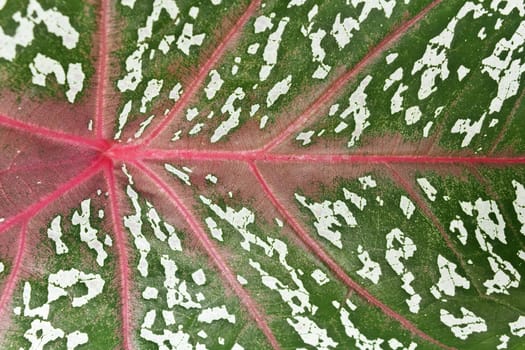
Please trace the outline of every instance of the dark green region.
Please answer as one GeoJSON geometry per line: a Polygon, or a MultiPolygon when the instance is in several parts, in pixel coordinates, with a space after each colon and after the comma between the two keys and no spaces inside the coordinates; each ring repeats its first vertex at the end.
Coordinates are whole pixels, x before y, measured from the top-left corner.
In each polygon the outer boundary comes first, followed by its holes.
{"type": "MultiPolygon", "coordinates": [[[[81,63],[85,77],[82,91],[76,95],[75,101],[81,100],[88,90],[95,71],[93,64],[93,55],[97,54],[93,50],[94,38],[96,34],[96,7],[80,0],[39,0],[38,2],[44,10],[54,9],[68,18],[72,26],[79,34],[79,39],[76,47],[69,49],[64,46],[60,37],[49,32],[43,21],[34,27],[34,40],[26,47],[16,45],[16,56],[12,62],[0,57],[0,88],[6,88],[18,94],[40,99],[51,97],[66,101],[67,80],[63,86],[59,84],[53,74],[47,75],[45,87],[32,83],[32,74],[29,67],[38,53],[60,62],[66,75],[69,63],[81,63]]],[[[28,5],[32,1],[26,0],[7,1],[5,7],[0,12],[0,26],[6,36],[15,36],[20,25],[13,17],[16,13],[22,17],[27,16],[28,5]]]]}
{"type": "MultiPolygon", "coordinates": [[[[87,334],[89,339],[86,344],[79,345],[77,349],[106,349],[117,348],[121,341],[121,322],[119,292],[116,282],[117,271],[116,260],[112,248],[104,245],[104,249],[108,254],[103,267],[99,266],[96,261],[97,253],[80,240],[80,226],[71,224],[71,219],[75,210],[81,212],[79,208],[71,211],[67,217],[62,217],[61,225],[62,229],[62,240],[69,249],[69,253],[58,255],[55,251],[55,243],[47,237],[47,227],[40,230],[40,237],[45,237],[36,245],[35,250],[39,253],[33,259],[35,275],[42,271],[46,274],[39,278],[34,276],[21,281],[16,288],[12,303],[13,307],[20,307],[22,311],[21,315],[13,314],[14,326],[6,335],[3,344],[5,349],[27,348],[30,344],[24,337],[25,332],[29,330],[33,321],[41,318],[37,316],[33,318],[24,316],[24,305],[22,297],[25,281],[31,284],[30,308],[34,309],[47,302],[48,294],[48,276],[61,270],[75,269],[85,273],[99,275],[105,281],[102,293],[91,299],[84,305],[80,307],[72,307],[72,298],[86,295],[88,289],[82,282],[66,289],[68,295],[50,303],[50,311],[47,320],[55,328],[63,329],[65,335],[77,330],[87,334]]],[[[108,225],[96,215],[98,208],[92,205],[90,222],[92,227],[98,230],[97,237],[99,241],[103,241],[106,233],[113,237],[111,233],[102,228],[108,225]]],[[[45,349],[66,349],[66,336],[45,344],[45,349]]]]}

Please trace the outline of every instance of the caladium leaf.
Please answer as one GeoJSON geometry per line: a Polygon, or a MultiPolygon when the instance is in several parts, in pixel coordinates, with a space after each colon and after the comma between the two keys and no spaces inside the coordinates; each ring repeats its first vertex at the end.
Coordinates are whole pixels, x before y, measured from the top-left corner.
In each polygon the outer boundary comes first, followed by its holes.
{"type": "Polygon", "coordinates": [[[0,0],[0,348],[5,349],[336,349],[522,349],[525,340],[525,172],[522,75],[525,71],[525,4],[518,0],[327,0],[254,1],[118,0],[80,1],[0,0]]]}

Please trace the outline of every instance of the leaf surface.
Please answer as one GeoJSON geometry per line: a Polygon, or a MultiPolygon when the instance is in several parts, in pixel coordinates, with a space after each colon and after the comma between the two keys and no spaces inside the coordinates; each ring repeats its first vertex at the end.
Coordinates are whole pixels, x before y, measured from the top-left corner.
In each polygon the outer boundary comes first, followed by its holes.
{"type": "Polygon", "coordinates": [[[1,347],[7,349],[345,349],[522,349],[525,333],[525,172],[522,75],[525,71],[525,5],[520,1],[486,0],[220,1],[155,0],[85,1],[0,1],[0,292],[1,347]]]}

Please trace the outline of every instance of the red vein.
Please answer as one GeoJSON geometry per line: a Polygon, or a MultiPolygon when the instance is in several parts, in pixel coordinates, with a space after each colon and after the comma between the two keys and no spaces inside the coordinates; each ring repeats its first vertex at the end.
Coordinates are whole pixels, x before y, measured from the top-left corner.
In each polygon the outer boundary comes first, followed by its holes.
{"type": "Polygon", "coordinates": [[[130,307],[129,303],[130,299],[129,290],[129,284],[130,276],[125,234],[120,221],[120,211],[119,209],[115,178],[113,168],[113,163],[109,160],[107,160],[104,170],[109,192],[110,207],[113,224],[113,228],[115,235],[116,246],[118,253],[118,263],[121,282],[120,294],[122,306],[121,304],[122,331],[123,333],[123,348],[126,350],[132,349],[130,338],[131,334],[130,319],[130,307]]]}
{"type": "Polygon", "coordinates": [[[416,24],[429,13],[428,12],[442,2],[442,0],[434,0],[415,16],[401,25],[387,36],[378,44],[374,47],[355,65],[349,70],[333,82],[306,110],[285,129],[261,149],[266,151],[274,148],[285,140],[305,122],[310,118],[323,106],[328,103],[338,94],[342,91],[347,83],[356,76],[373,61],[379,57],[386,48],[399,38],[404,35],[406,31],[416,24]]]}
{"type": "Polygon", "coordinates": [[[390,308],[375,297],[368,291],[348,276],[344,270],[327,254],[317,241],[310,236],[302,227],[298,222],[284,207],[273,193],[268,184],[254,163],[250,161],[249,165],[252,172],[257,179],[267,196],[299,237],[316,256],[344,283],[371,304],[380,309],[383,313],[399,322],[403,327],[415,335],[444,349],[452,349],[441,343],[418,328],[408,320],[390,308]]]}
{"type": "Polygon", "coordinates": [[[0,115],[0,126],[4,126],[10,128],[20,130],[27,133],[40,136],[51,140],[63,142],[83,147],[93,148],[100,150],[107,148],[108,142],[104,140],[94,140],[53,130],[43,127],[13,119],[3,115],[0,115]]]}
{"type": "Polygon", "coordinates": [[[199,70],[197,74],[189,86],[187,91],[184,92],[181,98],[174,106],[158,126],[148,136],[143,139],[142,144],[148,145],[149,143],[165,130],[177,114],[185,108],[202,84],[211,70],[222,57],[226,51],[228,45],[237,35],[241,30],[260,4],[260,0],[252,0],[251,4],[248,7],[243,14],[228,33],[222,40],[205,63],[199,70]]]}
{"type": "Polygon", "coordinates": [[[67,192],[83,183],[93,176],[97,172],[100,170],[103,164],[101,157],[95,161],[87,168],[79,174],[67,182],[62,185],[57,189],[49,194],[48,194],[35,203],[16,215],[9,218],[0,225],[0,233],[6,230],[22,220],[27,219],[37,214],[41,210],[52,203],[57,199],[67,192]]]}
{"type": "Polygon", "coordinates": [[[263,151],[203,151],[191,149],[185,150],[146,149],[144,150],[131,148],[125,146],[121,147],[114,147],[106,153],[114,159],[130,160],[129,161],[146,159],[167,160],[171,159],[198,160],[241,161],[263,161],[279,163],[293,162],[302,163],[324,163],[333,164],[368,163],[372,164],[385,163],[410,163],[433,164],[472,164],[513,165],[525,164],[525,157],[511,157],[475,156],[471,157],[463,156],[440,156],[418,155],[370,155],[348,154],[283,154],[267,153],[263,151]]]}
{"type": "Polygon", "coordinates": [[[237,281],[233,273],[218,251],[214,244],[190,211],[172,188],[167,185],[161,178],[144,164],[141,161],[132,163],[151,179],[164,193],[166,193],[176,208],[183,216],[209,256],[218,268],[220,272],[225,279],[227,283],[231,286],[254,320],[274,349],[280,349],[279,345],[276,339],[257,306],[243,287],[237,281]]]}
{"type": "Polygon", "coordinates": [[[4,288],[0,296],[0,314],[8,314],[4,311],[14,291],[18,278],[24,255],[25,249],[26,240],[27,232],[27,223],[24,223],[20,231],[19,245],[12,269],[7,280],[4,288]]]}
{"type": "Polygon", "coordinates": [[[108,23],[109,1],[107,0],[101,0],[100,17],[100,28],[99,45],[97,77],[97,93],[96,100],[95,127],[97,138],[102,138],[104,135],[104,127],[103,129],[105,98],[106,89],[107,61],[108,56],[107,47],[108,23]]]}

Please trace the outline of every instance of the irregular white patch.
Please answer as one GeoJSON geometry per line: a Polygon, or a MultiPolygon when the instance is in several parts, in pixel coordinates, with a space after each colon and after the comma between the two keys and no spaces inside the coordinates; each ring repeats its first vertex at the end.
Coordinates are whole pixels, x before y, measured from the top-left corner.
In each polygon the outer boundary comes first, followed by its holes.
{"type": "Polygon", "coordinates": [[[404,85],[405,84],[400,84],[391,99],[391,107],[390,105],[391,114],[395,114],[402,111],[403,109],[402,104],[403,106],[403,101],[404,99],[402,95],[404,92],[408,90],[408,86],[404,85]]]}
{"type": "Polygon", "coordinates": [[[150,115],[149,117],[140,123],[139,128],[135,133],[134,136],[135,138],[139,138],[143,133],[145,130],[151,123],[155,116],[156,115],[150,115]]]}
{"type": "Polygon", "coordinates": [[[369,279],[371,281],[375,284],[377,284],[382,273],[379,263],[376,262],[371,259],[368,252],[363,250],[363,246],[359,245],[357,250],[359,259],[363,265],[361,269],[356,271],[357,274],[363,278],[369,279]]]}
{"type": "Polygon", "coordinates": [[[343,192],[344,198],[348,200],[360,210],[362,211],[365,207],[367,204],[367,200],[364,198],[355,193],[350,191],[345,188],[342,188],[343,192]]]}
{"type": "Polygon", "coordinates": [[[413,106],[409,108],[408,108],[405,113],[405,121],[407,125],[412,125],[416,123],[421,119],[422,115],[422,113],[419,107],[420,106],[413,106]]]}
{"type": "Polygon", "coordinates": [[[115,140],[119,139],[123,130],[124,127],[127,122],[128,117],[132,107],[132,102],[131,100],[126,103],[121,112],[118,119],[118,129],[114,137],[115,140]]]}
{"type": "Polygon", "coordinates": [[[363,189],[365,190],[368,188],[373,188],[377,187],[377,184],[375,180],[369,175],[366,176],[358,178],[358,180],[361,184],[363,189]]]}
{"type": "Polygon", "coordinates": [[[227,113],[229,114],[229,118],[221,123],[216,129],[213,134],[210,140],[213,143],[217,142],[223,137],[228,134],[231,130],[239,125],[239,121],[241,110],[241,108],[235,108],[233,103],[237,100],[243,100],[245,96],[244,90],[240,87],[237,87],[233,93],[229,96],[224,104],[221,108],[221,113],[225,114],[227,113]]]}
{"type": "Polygon", "coordinates": [[[66,77],[66,81],[69,88],[66,92],[66,96],[69,102],[73,103],[78,93],[82,91],[83,87],[83,83],[86,76],[82,70],[82,66],[81,63],[73,63],[75,64],[70,63],[68,66],[68,69],[66,77]]]}
{"type": "Polygon", "coordinates": [[[136,0],[121,0],[121,5],[129,7],[132,9],[133,9],[134,5],[136,0]]]}
{"type": "Polygon", "coordinates": [[[210,80],[206,87],[204,89],[207,99],[209,100],[213,99],[222,86],[224,82],[219,73],[218,73],[215,69],[210,71],[209,76],[210,76],[210,80]]]}
{"type": "Polygon", "coordinates": [[[168,245],[172,250],[177,251],[182,251],[182,247],[181,242],[177,235],[173,226],[166,222],[162,222],[161,218],[156,210],[152,205],[152,204],[147,201],[146,202],[148,209],[146,217],[153,230],[154,234],[156,238],[163,242],[168,240],[168,245]],[[163,231],[162,226],[163,226],[168,235],[166,235],[163,231]]]}
{"type": "Polygon", "coordinates": [[[81,202],[81,214],[76,209],[73,215],[71,221],[72,225],[79,226],[80,232],[80,237],[82,242],[86,242],[89,248],[95,250],[97,254],[96,260],[99,266],[104,266],[104,261],[108,256],[104,249],[103,242],[99,241],[97,235],[98,230],[94,229],[91,225],[90,220],[90,207],[91,199],[86,199],[81,202]]]}
{"type": "Polygon", "coordinates": [[[428,137],[430,133],[430,129],[432,128],[433,124],[433,122],[432,121],[428,121],[423,130],[423,137],[427,138],[428,137]]]}
{"type": "Polygon", "coordinates": [[[218,180],[218,179],[215,175],[211,174],[207,174],[205,178],[205,179],[214,184],[216,184],[218,180]]]}
{"type": "Polygon", "coordinates": [[[460,275],[456,272],[457,265],[449,261],[440,254],[439,253],[437,260],[438,268],[440,273],[440,277],[438,282],[433,286],[430,289],[431,292],[436,299],[441,298],[441,292],[449,296],[455,296],[455,291],[456,287],[460,287],[466,289],[470,289],[470,282],[464,277],[460,275]]]}
{"type": "Polygon", "coordinates": [[[353,30],[359,31],[359,22],[352,17],[348,17],[341,21],[341,15],[342,14],[338,13],[335,18],[330,34],[333,36],[337,43],[340,50],[350,43],[351,39],[354,35],[353,30]]]}
{"type": "Polygon", "coordinates": [[[221,305],[223,306],[217,307],[207,308],[202,310],[197,319],[200,322],[207,323],[211,323],[220,320],[225,320],[234,325],[236,321],[235,315],[229,313],[227,310],[225,305],[221,305]]]}
{"type": "Polygon", "coordinates": [[[175,262],[166,255],[162,255],[160,261],[164,269],[165,278],[164,285],[166,289],[166,303],[170,309],[177,305],[187,309],[194,308],[201,308],[201,304],[194,301],[190,293],[189,293],[186,281],[181,281],[176,275],[178,268],[175,262]]]}
{"type": "Polygon", "coordinates": [[[61,238],[63,234],[61,226],[61,216],[56,216],[52,221],[50,226],[47,231],[47,234],[50,239],[54,241],[55,245],[56,252],[58,255],[65,254],[69,252],[68,248],[61,238]]]}
{"type": "Polygon", "coordinates": [[[418,177],[417,182],[427,197],[430,201],[435,201],[437,193],[437,191],[430,183],[426,178],[419,178],[418,177]]]}
{"type": "Polygon", "coordinates": [[[178,332],[173,332],[167,329],[164,329],[162,334],[156,334],[151,330],[156,318],[156,310],[149,310],[146,314],[140,330],[140,337],[156,344],[161,349],[193,350],[193,346],[190,342],[190,335],[182,331],[182,327],[179,327],[178,332]]]}
{"type": "Polygon", "coordinates": [[[4,272],[5,271],[5,267],[4,263],[0,262],[0,273],[4,272]]]}
{"type": "Polygon", "coordinates": [[[468,233],[466,229],[462,220],[458,219],[455,219],[450,222],[449,228],[451,232],[455,232],[457,230],[459,234],[458,237],[459,241],[464,245],[466,245],[468,236],[468,233]]]}
{"type": "Polygon", "coordinates": [[[159,291],[158,290],[158,289],[153,287],[147,286],[144,290],[142,294],[142,297],[147,300],[157,299],[159,291]]]}
{"type": "MultiPolygon", "coordinates": [[[[460,205],[465,214],[470,216],[474,215],[474,212],[477,212],[476,220],[479,228],[483,232],[492,240],[496,239],[500,241],[501,243],[506,244],[505,230],[506,224],[496,202],[492,200],[484,200],[479,198],[473,203],[460,201],[460,205]]],[[[481,241],[481,245],[486,246],[481,241]]],[[[485,246],[483,250],[488,250],[485,246]]]]}
{"type": "Polygon", "coordinates": [[[169,99],[171,99],[175,101],[175,102],[179,100],[180,96],[181,96],[183,91],[182,86],[180,83],[177,83],[170,91],[169,95],[169,99]]]}
{"type": "Polygon", "coordinates": [[[315,347],[320,350],[327,350],[331,348],[335,348],[338,344],[328,335],[327,330],[321,328],[313,321],[307,317],[301,316],[295,316],[293,319],[287,318],[287,321],[290,326],[292,326],[302,339],[304,343],[315,347]]]}
{"type": "Polygon", "coordinates": [[[152,101],[153,99],[159,95],[163,85],[163,80],[151,79],[148,83],[141,101],[141,105],[140,110],[141,114],[146,112],[146,105],[152,101]]]}
{"type": "Polygon", "coordinates": [[[398,53],[391,53],[389,54],[385,57],[385,59],[387,64],[391,64],[392,63],[397,59],[398,55],[398,53]]]}
{"type": "Polygon", "coordinates": [[[515,180],[512,180],[512,184],[515,190],[516,199],[512,203],[517,216],[518,220],[522,225],[520,231],[525,236],[525,188],[522,184],[515,180]]]}
{"type": "Polygon", "coordinates": [[[223,240],[223,234],[222,230],[217,224],[213,218],[209,217],[208,216],[205,220],[205,221],[212,236],[214,238],[222,242],[223,240]]]}
{"type": "Polygon", "coordinates": [[[347,108],[341,113],[339,117],[344,120],[349,116],[352,115],[355,123],[355,128],[347,145],[349,147],[354,146],[361,136],[365,128],[371,125],[367,120],[370,116],[370,112],[367,107],[366,103],[367,95],[365,92],[366,88],[372,80],[372,76],[368,75],[360,82],[359,85],[349,98],[348,102],[349,104],[347,108]]]}
{"type": "Polygon", "coordinates": [[[67,350],[72,350],[81,345],[86,344],[88,343],[89,339],[87,334],[79,331],[74,331],[74,332],[67,334],[66,338],[67,340],[66,347],[67,345],[67,350]]]}
{"type": "Polygon", "coordinates": [[[286,94],[291,86],[292,82],[292,75],[288,75],[287,77],[280,81],[275,84],[268,92],[266,100],[267,107],[269,107],[273,105],[277,100],[281,96],[286,94]]]}
{"type": "Polygon", "coordinates": [[[315,133],[315,131],[311,130],[310,131],[302,132],[299,133],[296,138],[297,141],[302,141],[302,146],[304,146],[309,144],[312,142],[311,138],[315,133]]]}
{"type": "Polygon", "coordinates": [[[418,98],[421,100],[425,99],[437,90],[436,85],[436,80],[438,76],[444,81],[448,78],[449,74],[447,54],[451,47],[455,34],[456,27],[459,21],[467,16],[472,11],[474,19],[476,19],[487,13],[482,4],[478,4],[468,1],[461,8],[455,16],[450,21],[445,29],[438,35],[430,40],[425,52],[421,58],[415,62],[411,73],[412,75],[423,70],[421,78],[420,88],[418,92],[418,98]]]}
{"type": "Polygon", "coordinates": [[[308,33],[308,37],[311,41],[312,59],[313,62],[320,62],[316,69],[312,75],[312,78],[317,79],[323,79],[327,76],[330,71],[332,67],[324,63],[324,60],[326,56],[326,51],[321,47],[321,42],[326,35],[326,31],[319,29],[315,32],[308,33]]]}
{"type": "Polygon", "coordinates": [[[290,0],[288,4],[287,8],[292,8],[290,7],[298,6],[298,7],[303,5],[308,0],[290,0]]]}
{"type": "Polygon", "coordinates": [[[321,286],[329,282],[330,281],[328,277],[322,270],[318,269],[317,269],[312,272],[311,276],[317,283],[317,284],[321,286]]]}
{"type": "Polygon", "coordinates": [[[184,183],[189,186],[191,186],[191,184],[189,174],[181,170],[180,170],[173,166],[169,164],[165,164],[164,167],[168,172],[174,175],[180,180],[184,183]]]}
{"type": "Polygon", "coordinates": [[[383,87],[383,91],[385,91],[387,90],[395,83],[402,80],[403,76],[403,68],[400,67],[391,74],[385,81],[385,83],[383,87]]]}
{"type": "Polygon", "coordinates": [[[296,200],[311,212],[315,218],[314,226],[321,237],[325,238],[336,247],[342,249],[341,235],[340,231],[331,229],[332,225],[342,227],[341,223],[337,218],[337,216],[341,216],[344,220],[347,226],[352,227],[357,227],[357,222],[354,216],[350,211],[345,202],[339,200],[332,202],[326,200],[321,203],[311,202],[310,204],[305,197],[295,193],[296,200]]]}
{"type": "Polygon", "coordinates": [[[269,119],[270,118],[266,115],[265,115],[261,118],[260,122],[259,127],[259,129],[264,129],[269,119]]]}
{"type": "Polygon", "coordinates": [[[71,306],[76,307],[80,307],[85,305],[92,299],[102,293],[105,282],[99,274],[87,274],[74,268],[69,270],[61,270],[56,273],[48,275],[48,304],[58,299],[63,296],[67,296],[71,297],[66,291],[66,288],[69,288],[79,283],[84,284],[87,290],[86,294],[80,297],[76,296],[72,297],[71,306]]]}
{"type": "Polygon", "coordinates": [[[503,335],[499,337],[500,342],[501,343],[497,345],[496,349],[498,350],[503,349],[507,349],[508,345],[508,341],[510,340],[510,337],[506,335],[503,335]]]}
{"type": "Polygon", "coordinates": [[[415,210],[415,206],[411,200],[407,197],[403,195],[402,195],[400,199],[400,203],[399,206],[406,218],[409,219],[411,218],[415,210]]]}
{"type": "Polygon", "coordinates": [[[253,43],[248,47],[247,52],[248,54],[252,55],[256,54],[260,45],[259,43],[253,43]]]}
{"type": "Polygon", "coordinates": [[[239,275],[237,275],[237,277],[236,277],[238,282],[242,285],[244,285],[248,284],[248,282],[243,276],[239,275]]]}
{"type": "Polygon", "coordinates": [[[64,331],[58,328],[54,328],[51,323],[47,321],[43,321],[39,319],[34,319],[31,323],[31,328],[27,330],[24,334],[24,338],[30,342],[31,346],[28,350],[43,350],[45,345],[60,338],[63,338],[65,335],[64,331]]]}
{"type": "Polygon", "coordinates": [[[486,116],[486,112],[478,121],[472,122],[471,119],[457,119],[450,132],[454,134],[460,133],[458,134],[466,134],[461,144],[461,147],[467,147],[471,142],[474,137],[475,136],[480,133],[482,126],[486,116]]]}
{"type": "Polygon", "coordinates": [[[395,228],[386,235],[386,248],[385,257],[389,265],[390,265],[397,275],[401,276],[403,283],[402,288],[411,296],[406,301],[409,307],[410,312],[415,313],[419,313],[419,304],[421,300],[421,296],[415,292],[411,284],[414,279],[413,273],[409,272],[401,261],[400,259],[407,260],[413,256],[417,248],[413,241],[408,237],[399,229],[395,228]],[[396,240],[397,244],[393,244],[396,240]]]}
{"type": "Polygon", "coordinates": [[[269,35],[267,43],[264,49],[263,55],[263,59],[265,63],[261,68],[259,74],[259,78],[262,82],[266,80],[277,62],[277,55],[281,40],[282,35],[290,19],[287,17],[283,17],[279,22],[276,30],[269,35]]]}
{"type": "Polygon", "coordinates": [[[525,316],[519,316],[517,320],[509,323],[510,332],[514,335],[521,337],[525,336],[525,316]]]}
{"type": "Polygon", "coordinates": [[[139,251],[140,256],[138,266],[139,273],[144,277],[148,277],[148,265],[147,256],[151,248],[149,243],[142,233],[142,227],[143,223],[142,218],[142,210],[138,201],[138,194],[129,184],[126,189],[126,193],[132,203],[135,213],[130,215],[124,216],[124,225],[130,232],[134,238],[134,242],[135,246],[139,251]]]}
{"type": "Polygon", "coordinates": [[[169,52],[170,46],[174,41],[175,40],[175,36],[173,35],[165,35],[161,40],[159,44],[158,48],[163,54],[167,54],[169,52]]]}
{"type": "Polygon", "coordinates": [[[131,91],[135,91],[138,85],[141,81],[143,76],[142,69],[142,56],[149,45],[142,43],[137,46],[136,50],[127,57],[125,62],[127,74],[121,79],[117,81],[117,86],[120,92],[131,91]]]}
{"type": "Polygon", "coordinates": [[[460,65],[457,71],[458,79],[460,81],[462,81],[470,71],[471,70],[462,65],[460,65]]]}
{"type": "Polygon", "coordinates": [[[257,34],[263,32],[267,30],[271,30],[273,28],[273,24],[271,18],[267,16],[263,15],[262,15],[258,17],[257,17],[254,22],[254,33],[257,34]]]}
{"type": "Polygon", "coordinates": [[[453,314],[448,311],[444,309],[440,309],[440,319],[442,323],[449,327],[455,336],[460,339],[465,340],[469,337],[468,336],[474,333],[482,333],[487,331],[487,326],[485,320],[477,316],[471,311],[461,306],[462,317],[456,318],[453,314]]]}
{"type": "Polygon", "coordinates": [[[522,62],[521,58],[517,58],[513,59],[515,56],[514,52],[522,47],[525,42],[525,21],[523,21],[509,40],[502,38],[496,45],[491,55],[482,60],[483,67],[481,73],[487,73],[498,85],[497,96],[491,101],[489,109],[489,114],[500,112],[504,102],[508,99],[517,94],[519,89],[521,76],[525,71],[525,61],[522,62]]]}
{"type": "Polygon", "coordinates": [[[192,274],[192,278],[195,283],[200,286],[205,284],[206,282],[206,277],[204,271],[201,269],[199,269],[192,274]]]}

